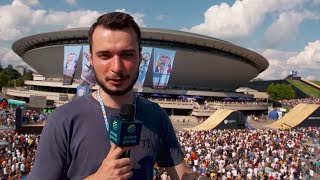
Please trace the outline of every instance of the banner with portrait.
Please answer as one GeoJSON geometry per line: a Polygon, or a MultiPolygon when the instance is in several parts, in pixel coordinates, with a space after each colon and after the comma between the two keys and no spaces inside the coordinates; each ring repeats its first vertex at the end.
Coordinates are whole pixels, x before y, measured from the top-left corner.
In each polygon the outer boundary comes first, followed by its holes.
{"type": "Polygon", "coordinates": [[[83,46],[64,46],[64,54],[63,73],[63,85],[72,85],[76,67],[77,65],[82,47],[83,46]]]}
{"type": "Polygon", "coordinates": [[[145,80],[148,68],[152,53],[153,48],[151,47],[142,47],[142,53],[141,51],[142,56],[142,60],[139,67],[139,73],[138,78],[133,88],[137,89],[142,88],[145,80]]]}
{"type": "Polygon", "coordinates": [[[165,49],[159,48],[154,48],[154,55],[153,74],[153,88],[165,89],[167,86],[170,76],[173,66],[174,59],[176,51],[174,50],[165,49]]]}
{"type": "Polygon", "coordinates": [[[83,96],[89,93],[89,87],[87,86],[77,86],[77,90],[76,95],[78,97],[83,96]]]}
{"type": "Polygon", "coordinates": [[[89,51],[89,47],[88,45],[84,45],[82,49],[82,71],[80,81],[80,86],[86,86],[91,87],[95,85],[96,83],[96,81],[93,69],[91,65],[90,66],[89,51]]]}

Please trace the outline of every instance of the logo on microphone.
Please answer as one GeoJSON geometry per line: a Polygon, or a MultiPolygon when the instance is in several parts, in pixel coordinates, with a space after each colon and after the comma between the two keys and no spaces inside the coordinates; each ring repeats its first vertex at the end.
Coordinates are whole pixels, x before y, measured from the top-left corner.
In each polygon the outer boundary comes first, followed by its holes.
{"type": "Polygon", "coordinates": [[[113,121],[112,128],[113,126],[113,130],[116,130],[118,126],[118,125],[117,121],[113,121]]]}
{"type": "Polygon", "coordinates": [[[136,126],[134,124],[130,124],[127,129],[128,133],[132,134],[133,133],[136,131],[136,126]]]}

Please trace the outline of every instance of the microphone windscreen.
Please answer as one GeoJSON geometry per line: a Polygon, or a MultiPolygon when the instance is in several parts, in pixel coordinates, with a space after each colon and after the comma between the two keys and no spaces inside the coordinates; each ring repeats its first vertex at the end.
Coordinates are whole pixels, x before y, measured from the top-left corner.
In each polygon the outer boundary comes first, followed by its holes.
{"type": "Polygon", "coordinates": [[[121,106],[119,115],[120,117],[120,119],[124,120],[128,120],[132,121],[134,120],[135,112],[135,106],[132,104],[125,104],[121,106]]]}

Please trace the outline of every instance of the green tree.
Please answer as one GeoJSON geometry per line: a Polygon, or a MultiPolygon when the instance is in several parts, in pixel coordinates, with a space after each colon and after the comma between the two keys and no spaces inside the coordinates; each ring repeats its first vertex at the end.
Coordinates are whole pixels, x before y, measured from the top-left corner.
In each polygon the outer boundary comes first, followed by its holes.
{"type": "Polygon", "coordinates": [[[273,85],[275,84],[270,84],[267,89],[267,92],[270,98],[273,99],[277,100],[284,99],[290,99],[295,98],[295,91],[293,90],[291,85],[281,84],[273,85]]]}
{"type": "Polygon", "coordinates": [[[20,77],[21,77],[21,75],[17,70],[13,69],[12,65],[8,65],[7,68],[4,69],[5,74],[8,78],[8,81],[12,80],[17,79],[20,77]]]}
{"type": "Polygon", "coordinates": [[[24,86],[24,78],[22,77],[18,77],[20,78],[8,81],[7,86],[12,87],[12,86],[16,86],[20,87],[24,86]]]}
{"type": "Polygon", "coordinates": [[[24,80],[32,80],[33,78],[33,74],[32,76],[33,72],[31,71],[27,71],[23,77],[24,80]]]}
{"type": "Polygon", "coordinates": [[[22,81],[18,79],[21,78],[21,75],[17,70],[13,69],[12,65],[8,65],[8,66],[0,71],[0,88],[4,87],[5,86],[14,86],[16,84],[17,86],[17,82],[19,83],[22,81]]]}
{"type": "Polygon", "coordinates": [[[2,87],[7,85],[8,79],[8,77],[6,76],[4,71],[0,71],[0,85],[1,89],[2,87]]]}

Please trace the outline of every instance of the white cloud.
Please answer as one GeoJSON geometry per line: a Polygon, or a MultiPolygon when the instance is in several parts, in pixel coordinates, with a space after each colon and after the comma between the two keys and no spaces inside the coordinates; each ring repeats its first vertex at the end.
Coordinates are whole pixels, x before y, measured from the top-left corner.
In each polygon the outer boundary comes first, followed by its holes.
{"type": "Polygon", "coordinates": [[[312,80],[319,80],[319,77],[317,77],[313,75],[310,75],[305,78],[303,79],[312,80]]]}
{"type": "Polygon", "coordinates": [[[34,6],[39,5],[40,4],[38,0],[26,0],[24,1],[27,5],[34,6]]]}
{"type": "Polygon", "coordinates": [[[85,27],[89,27],[101,14],[100,12],[94,11],[86,10],[88,11],[73,11],[69,12],[59,11],[50,11],[42,16],[42,19],[41,16],[36,18],[40,20],[35,20],[35,24],[33,25],[48,27],[53,26],[56,28],[66,28],[85,27]],[[67,17],[69,18],[64,18],[67,17]],[[42,20],[39,19],[41,18],[42,20]]]}
{"type": "Polygon", "coordinates": [[[29,7],[23,4],[19,1],[13,1],[11,5],[8,5],[0,6],[0,20],[1,24],[0,29],[0,41],[3,40],[11,40],[22,35],[26,29],[24,25],[29,22],[28,18],[30,13],[31,12],[29,7]]]}
{"type": "MultiPolygon", "coordinates": [[[[66,28],[85,27],[89,27],[102,13],[97,11],[85,10],[72,11],[68,12],[62,11],[57,11],[38,9],[34,9],[27,5],[28,4],[24,4],[19,0],[15,0],[9,5],[0,6],[0,20],[1,24],[0,29],[0,40],[6,41],[10,41],[15,40],[24,36],[42,32],[51,31],[66,28]]],[[[133,13],[127,12],[131,14],[139,25],[146,26],[144,23],[144,14],[138,13],[133,13]]],[[[126,12],[124,8],[116,11],[126,12]]]]}
{"type": "MultiPolygon", "coordinates": [[[[89,27],[102,13],[97,11],[86,10],[70,11],[70,12],[39,9],[34,8],[33,6],[38,4],[38,0],[15,0],[10,4],[4,5],[0,5],[0,20],[1,24],[0,29],[0,40],[1,44],[12,44],[16,40],[23,37],[33,34],[40,33],[62,29],[67,28],[85,27],[89,27]]],[[[0,55],[3,65],[12,64],[13,66],[20,65],[26,65],[12,50],[5,48],[1,48],[0,55]]],[[[136,21],[140,26],[146,26],[144,23],[144,14],[138,13],[130,13],[136,21]]],[[[116,11],[121,11],[126,12],[124,8],[116,11]]]]}
{"type": "Polygon", "coordinates": [[[235,40],[247,37],[254,31],[255,27],[263,21],[267,13],[275,12],[283,10],[292,9],[298,5],[303,3],[303,0],[284,0],[280,1],[276,0],[244,0],[242,1],[237,1],[231,6],[225,3],[221,3],[220,5],[215,5],[209,8],[204,14],[204,22],[198,25],[193,26],[190,29],[184,28],[181,30],[207,35],[224,39],[229,40],[235,40]]]}
{"type": "Polygon", "coordinates": [[[14,0],[13,3],[18,4],[22,4],[30,6],[35,6],[40,4],[38,0],[14,0]]]}
{"type": "Polygon", "coordinates": [[[313,0],[313,2],[312,0],[313,4],[318,5],[320,5],[320,0],[313,0]]]}
{"type": "Polygon", "coordinates": [[[10,64],[14,66],[19,65],[26,65],[17,54],[14,53],[11,49],[5,48],[0,47],[0,58],[2,67],[6,67],[10,64]]]}
{"type": "Polygon", "coordinates": [[[311,42],[305,47],[303,51],[299,52],[291,52],[281,51],[273,49],[269,49],[257,50],[256,51],[265,57],[269,62],[269,68],[265,71],[261,73],[258,77],[262,79],[279,79],[284,78],[289,75],[290,71],[294,70],[298,71],[298,76],[301,76],[303,78],[313,80],[320,80],[320,40],[316,40],[318,41],[311,42]]]}
{"type": "Polygon", "coordinates": [[[304,50],[295,56],[289,58],[287,62],[289,63],[287,64],[292,64],[299,67],[299,68],[304,69],[315,70],[319,71],[319,75],[320,73],[320,40],[316,40],[316,41],[308,43],[308,44],[304,49],[304,50]]]}
{"type": "Polygon", "coordinates": [[[275,79],[280,79],[285,78],[294,67],[287,65],[287,60],[291,57],[296,55],[298,53],[294,52],[289,52],[281,51],[273,49],[262,49],[258,50],[254,50],[263,56],[269,61],[269,65],[268,69],[261,73],[258,77],[259,78],[268,80],[275,79]]]}
{"type": "Polygon", "coordinates": [[[161,21],[169,17],[166,15],[158,15],[157,17],[156,15],[156,20],[161,21]]]}
{"type": "Polygon", "coordinates": [[[135,13],[129,12],[124,9],[118,9],[114,11],[120,12],[127,13],[131,15],[139,26],[142,27],[146,27],[146,24],[144,22],[144,14],[140,13],[135,13]]]}
{"type": "Polygon", "coordinates": [[[76,0],[66,0],[67,3],[71,5],[73,5],[77,3],[76,0]]]}
{"type": "Polygon", "coordinates": [[[295,40],[298,33],[299,27],[302,21],[308,19],[319,19],[319,16],[318,16],[313,13],[308,11],[300,13],[298,12],[289,11],[280,14],[277,20],[274,21],[271,25],[266,31],[265,34],[265,43],[266,47],[276,47],[281,44],[287,41],[294,40],[295,40]]]}

